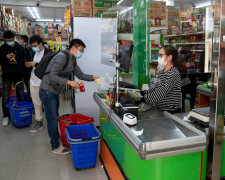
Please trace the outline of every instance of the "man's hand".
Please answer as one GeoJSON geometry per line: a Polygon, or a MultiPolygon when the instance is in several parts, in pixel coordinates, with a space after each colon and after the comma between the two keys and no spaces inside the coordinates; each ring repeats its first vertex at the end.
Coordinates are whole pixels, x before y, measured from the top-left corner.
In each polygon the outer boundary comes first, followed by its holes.
{"type": "Polygon", "coordinates": [[[74,81],[70,81],[70,79],[67,83],[68,85],[74,88],[79,89],[80,87],[79,82],[74,81]]]}
{"type": "Polygon", "coordinates": [[[99,79],[101,77],[97,76],[94,75],[92,78],[94,80],[99,79]]]}
{"type": "Polygon", "coordinates": [[[34,67],[36,63],[34,62],[25,62],[25,66],[28,67],[34,67]]]}

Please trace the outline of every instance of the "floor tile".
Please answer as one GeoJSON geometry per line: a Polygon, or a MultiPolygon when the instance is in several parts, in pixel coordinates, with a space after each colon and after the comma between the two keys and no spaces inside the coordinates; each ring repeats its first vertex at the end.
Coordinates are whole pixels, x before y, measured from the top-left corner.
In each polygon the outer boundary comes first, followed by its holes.
{"type": "MultiPolygon", "coordinates": [[[[71,179],[84,178],[87,176],[89,176],[89,178],[93,176],[95,176],[105,174],[105,172],[100,161],[98,159],[96,165],[96,166],[92,168],[89,168],[78,170],[74,167],[71,157],[69,157],[70,174],[71,179]]],[[[94,178],[90,178],[92,179],[94,180],[94,178]]]]}
{"type": "Polygon", "coordinates": [[[56,158],[52,158],[40,160],[25,162],[21,163],[16,179],[17,180],[70,180],[69,170],[68,163],[68,158],[66,157],[60,157],[56,158]]]}
{"type": "Polygon", "coordinates": [[[1,146],[0,149],[0,163],[1,163],[10,162],[8,163],[16,162],[20,162],[22,159],[25,149],[25,144],[20,144],[22,145],[17,145],[5,146],[1,146]]]}
{"type": "Polygon", "coordinates": [[[30,133],[28,141],[28,143],[39,143],[46,142],[50,143],[50,140],[47,132],[45,128],[47,127],[44,127],[43,129],[35,133],[30,133]]]}
{"type": "Polygon", "coordinates": [[[45,142],[41,143],[28,143],[26,146],[26,147],[22,161],[25,162],[25,161],[38,160],[42,159],[55,157],[55,158],[60,156],[56,154],[54,154],[52,153],[51,148],[49,142],[45,142]]]}
{"type": "Polygon", "coordinates": [[[19,163],[0,163],[0,179],[3,180],[15,180],[16,175],[19,165],[19,163]]]}
{"type": "MultiPolygon", "coordinates": [[[[89,176],[88,175],[83,177],[78,177],[80,178],[75,180],[90,180],[90,179],[93,180],[108,180],[107,176],[104,174],[98,174],[89,176]]],[[[74,180],[75,179],[72,179],[70,180],[74,180]]]]}
{"type": "Polygon", "coordinates": [[[0,138],[1,142],[1,146],[16,145],[22,144],[26,144],[28,141],[29,137],[29,133],[27,132],[20,132],[20,130],[15,130],[17,131],[11,131],[11,132],[4,135],[0,138]],[[3,137],[4,139],[4,140],[2,139],[3,137]]]}

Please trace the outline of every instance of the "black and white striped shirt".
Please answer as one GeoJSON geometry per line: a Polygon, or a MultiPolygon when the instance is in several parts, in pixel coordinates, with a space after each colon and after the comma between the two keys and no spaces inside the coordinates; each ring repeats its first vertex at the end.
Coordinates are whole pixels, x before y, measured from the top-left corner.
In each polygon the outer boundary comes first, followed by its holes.
{"type": "Polygon", "coordinates": [[[159,74],[158,80],[155,87],[146,92],[145,96],[144,94],[144,99],[148,102],[154,103],[157,107],[159,110],[168,111],[174,111],[181,107],[181,77],[179,72],[177,68],[173,66],[172,68],[165,72],[161,71],[159,74]]]}

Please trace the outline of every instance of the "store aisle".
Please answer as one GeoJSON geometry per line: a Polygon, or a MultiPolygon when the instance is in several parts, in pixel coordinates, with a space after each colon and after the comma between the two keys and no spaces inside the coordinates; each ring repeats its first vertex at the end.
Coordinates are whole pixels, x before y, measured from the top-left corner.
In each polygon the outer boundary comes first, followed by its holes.
{"type": "MultiPolygon", "coordinates": [[[[100,161],[98,160],[95,168],[92,168],[78,171],[74,168],[70,154],[68,155],[56,155],[51,152],[47,130],[46,126],[46,122],[44,119],[44,129],[38,132],[33,134],[29,133],[30,127],[23,128],[19,128],[13,127],[11,123],[9,126],[5,127],[0,126],[0,179],[3,180],[91,180],[107,180],[107,177],[100,161]]],[[[0,108],[0,117],[2,117],[2,111],[0,108]]]]}

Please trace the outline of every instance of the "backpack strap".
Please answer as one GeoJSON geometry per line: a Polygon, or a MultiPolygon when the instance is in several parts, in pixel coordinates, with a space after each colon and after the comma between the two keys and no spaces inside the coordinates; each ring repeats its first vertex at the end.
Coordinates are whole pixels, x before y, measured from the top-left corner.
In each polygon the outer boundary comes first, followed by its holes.
{"type": "Polygon", "coordinates": [[[62,53],[66,55],[66,63],[63,67],[63,69],[64,71],[66,67],[67,67],[69,63],[69,55],[66,51],[62,51],[62,53]]]}

